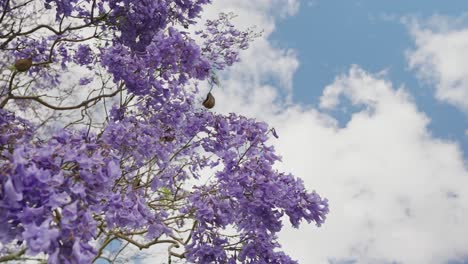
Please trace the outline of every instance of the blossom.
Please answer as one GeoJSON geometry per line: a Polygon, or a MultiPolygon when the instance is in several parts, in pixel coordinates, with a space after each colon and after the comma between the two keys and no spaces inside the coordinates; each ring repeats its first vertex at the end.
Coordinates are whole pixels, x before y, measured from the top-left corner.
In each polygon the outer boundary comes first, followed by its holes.
{"type": "Polygon", "coordinates": [[[49,227],[48,223],[45,221],[40,225],[38,226],[34,223],[29,224],[25,225],[24,230],[21,236],[26,240],[28,244],[28,248],[29,252],[33,255],[43,252],[49,252],[52,245],[59,235],[59,231],[57,229],[49,227]]]}
{"type": "MultiPolygon", "coordinates": [[[[274,169],[281,159],[269,142],[270,136],[278,138],[277,132],[266,123],[233,113],[226,115],[216,113],[201,107],[200,101],[205,95],[198,94],[198,85],[219,84],[215,73],[239,61],[239,51],[247,48],[257,34],[251,29],[242,32],[231,24],[232,14],[220,14],[219,19],[206,21],[204,30],[197,32],[198,39],[185,29],[199,22],[199,15],[209,0],[138,1],[122,0],[77,1],[44,0],[44,7],[56,15],[56,24],[44,31],[20,34],[7,41],[2,51],[8,61],[29,55],[36,65],[20,77],[28,85],[10,91],[0,90],[0,219],[0,241],[7,249],[0,249],[0,256],[26,247],[26,255],[45,254],[48,263],[89,263],[102,256],[109,242],[120,238],[141,249],[155,245],[168,244],[169,257],[178,257],[194,263],[297,263],[281,251],[277,235],[288,221],[294,228],[305,222],[323,225],[328,211],[328,200],[313,191],[307,191],[300,178],[274,169]],[[79,92],[90,90],[87,100],[70,107],[53,106],[35,94],[45,94],[51,89],[57,89],[66,96],[73,95],[75,85],[80,85],[79,92]],[[18,89],[27,94],[20,109],[22,116],[27,116],[28,110],[38,110],[39,105],[54,113],[59,122],[53,124],[40,118],[27,120],[20,118],[9,104],[18,89]],[[95,122],[89,114],[96,104],[106,111],[104,121],[95,122]],[[92,72],[64,80],[64,74],[73,67],[84,68],[92,72]],[[71,122],[59,117],[70,110],[82,115],[81,120],[71,122]],[[94,89],[100,79],[102,86],[94,89]],[[81,122],[87,115],[89,122],[81,122]]],[[[32,11],[21,6],[8,12],[32,11]]],[[[14,78],[15,85],[25,85],[14,78]]]]}
{"type": "Polygon", "coordinates": [[[79,45],[75,53],[75,54],[74,58],[78,65],[87,65],[93,62],[93,55],[91,49],[88,45],[80,44],[82,45],[79,45]]]}

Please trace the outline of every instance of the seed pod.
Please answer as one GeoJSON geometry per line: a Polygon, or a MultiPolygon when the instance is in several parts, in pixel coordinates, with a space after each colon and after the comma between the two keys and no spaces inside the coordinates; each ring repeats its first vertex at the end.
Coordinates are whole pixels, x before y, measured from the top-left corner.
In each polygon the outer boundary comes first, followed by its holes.
{"type": "Polygon", "coordinates": [[[213,96],[210,91],[210,93],[208,93],[206,98],[203,103],[203,106],[209,109],[213,108],[215,105],[215,100],[214,96],[213,96]]]}
{"type": "Polygon", "coordinates": [[[175,140],[175,137],[170,135],[166,136],[160,137],[160,141],[165,142],[171,142],[175,140]]]}
{"type": "Polygon", "coordinates": [[[28,58],[24,59],[18,59],[15,63],[15,68],[20,72],[24,72],[29,70],[32,64],[32,60],[31,58],[28,58]]]}

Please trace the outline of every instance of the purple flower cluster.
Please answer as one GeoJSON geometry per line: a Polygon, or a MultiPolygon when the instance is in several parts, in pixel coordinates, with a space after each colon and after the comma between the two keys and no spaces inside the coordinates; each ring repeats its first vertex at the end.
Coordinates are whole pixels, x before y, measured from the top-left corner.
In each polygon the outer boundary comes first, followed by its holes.
{"type": "Polygon", "coordinates": [[[80,45],[79,45],[74,56],[75,62],[80,65],[88,65],[92,63],[93,61],[93,54],[90,47],[87,45],[82,44],[80,45]]]}
{"type": "Polygon", "coordinates": [[[27,245],[27,253],[33,255],[40,253],[50,254],[49,263],[63,263],[71,255],[75,256],[70,263],[79,263],[88,262],[97,252],[88,244],[97,233],[96,222],[92,215],[100,215],[104,207],[103,202],[109,198],[109,192],[115,181],[120,176],[119,159],[113,155],[107,146],[81,133],[77,134],[63,131],[46,142],[16,144],[14,151],[2,151],[3,160],[0,171],[0,181],[2,188],[0,194],[0,220],[6,224],[1,226],[0,237],[1,243],[8,244],[17,240],[19,245],[27,245]]]}
{"type": "Polygon", "coordinates": [[[11,151],[15,146],[17,144],[28,142],[32,138],[33,134],[33,125],[29,122],[21,118],[15,116],[15,114],[4,109],[0,109],[0,150],[8,149],[11,151]]]}
{"type": "Polygon", "coordinates": [[[244,263],[294,263],[282,253],[275,251],[279,245],[276,241],[276,233],[280,231],[282,226],[281,217],[286,213],[294,227],[298,227],[301,219],[321,225],[328,210],[328,204],[326,199],[322,199],[315,193],[310,193],[305,190],[302,182],[294,177],[275,171],[272,166],[279,158],[272,147],[266,145],[267,135],[269,131],[266,124],[232,114],[227,117],[221,116],[216,116],[211,124],[213,129],[212,136],[206,139],[202,144],[205,151],[215,153],[222,162],[224,168],[216,173],[217,180],[211,185],[202,186],[188,198],[191,202],[189,208],[195,208],[196,216],[199,226],[195,233],[192,243],[188,246],[189,250],[188,259],[195,263],[228,262],[233,257],[226,255],[226,248],[230,248],[233,244],[240,245],[233,250],[239,252],[238,259],[244,263]],[[224,229],[230,226],[236,227],[239,234],[241,243],[232,241],[224,237],[220,239],[212,239],[210,235],[217,236],[217,230],[224,229]],[[243,151],[239,153],[240,146],[244,146],[243,151]]]}
{"type": "Polygon", "coordinates": [[[314,192],[307,192],[301,180],[273,169],[274,163],[280,159],[266,142],[271,131],[265,123],[232,114],[227,117],[203,111],[183,115],[173,112],[169,103],[167,107],[158,112],[147,111],[148,116],[142,121],[129,117],[110,125],[103,137],[104,141],[112,142],[114,149],[119,149],[120,153],[135,166],[125,167],[128,182],[135,182],[135,176],[131,172],[139,168],[153,157],[157,156],[157,177],[151,177],[151,190],[156,191],[166,187],[172,193],[176,192],[177,183],[187,180],[189,176],[180,167],[191,166],[191,176],[197,179],[202,177],[201,169],[208,167],[223,169],[215,171],[216,180],[202,186],[196,187],[187,197],[188,204],[163,212],[169,216],[177,209],[182,215],[193,214],[197,224],[193,230],[191,243],[187,245],[186,259],[195,263],[235,263],[236,256],[243,263],[296,263],[283,253],[275,251],[279,246],[276,235],[282,228],[281,216],[286,215],[293,226],[298,227],[302,219],[308,222],[314,222],[319,226],[324,222],[328,209],[327,201],[314,192]],[[183,163],[171,162],[169,153],[174,153],[192,137],[203,133],[207,134],[185,149],[182,157],[189,156],[193,159],[183,163]],[[218,232],[234,226],[240,236],[237,242],[218,232]],[[175,131],[171,133],[164,129],[170,119],[175,131]],[[168,136],[174,137],[170,143],[163,139],[168,136]],[[211,156],[211,162],[203,162],[207,156],[211,156]],[[155,146],[150,149],[144,146],[155,146]],[[266,262],[255,262],[259,259],[266,262]]]}
{"type": "Polygon", "coordinates": [[[213,68],[220,70],[231,65],[239,60],[239,50],[243,50],[247,49],[252,39],[259,35],[251,30],[242,31],[236,28],[230,21],[235,17],[233,13],[220,13],[218,19],[214,20],[208,20],[205,25],[207,29],[196,32],[204,41],[202,48],[203,56],[209,60],[213,68]]]}
{"type": "MultiPolygon", "coordinates": [[[[100,77],[104,87],[93,90],[107,94],[108,85],[116,88],[114,105],[90,93],[89,100],[77,105],[83,116],[90,106],[102,102],[107,117],[100,127],[91,121],[84,127],[65,125],[52,135],[40,135],[37,128],[48,124],[19,118],[5,105],[0,107],[0,219],[4,224],[0,226],[0,256],[14,257],[45,255],[49,263],[90,263],[103,255],[107,245],[114,240],[124,241],[140,249],[166,244],[169,257],[184,258],[191,263],[297,263],[281,251],[277,236],[283,225],[283,216],[296,228],[304,221],[322,225],[328,212],[328,201],[314,192],[307,191],[300,179],[276,170],[274,165],[281,159],[267,142],[271,135],[277,137],[276,132],[265,123],[234,114],[226,115],[217,114],[201,107],[197,85],[211,76],[214,71],[221,70],[239,60],[239,51],[247,48],[255,33],[236,29],[230,22],[231,14],[221,14],[218,20],[207,21],[205,30],[197,32],[203,43],[197,43],[189,33],[178,29],[199,22],[198,16],[209,0],[143,0],[139,1],[121,0],[76,1],[44,0],[45,7],[55,11],[59,27],[43,31],[50,33],[13,36],[2,51],[8,59],[31,58],[35,64],[22,78],[29,81],[31,88],[24,89],[25,99],[32,98],[37,91],[71,85],[59,82],[60,73],[75,65],[84,66],[96,74],[78,77],[78,85],[93,86],[100,77]],[[96,35],[88,38],[79,30],[92,28],[96,35]],[[97,43],[92,48],[89,40],[94,38],[97,43]]],[[[0,95],[0,100],[18,91],[12,90],[0,95]]],[[[49,107],[55,111],[67,111],[67,107],[49,107]]],[[[9,75],[16,85],[15,73],[9,75]]],[[[6,88],[7,82],[0,80],[6,88]]]]}
{"type": "MultiPolygon", "coordinates": [[[[57,50],[51,50],[51,46],[57,38],[56,36],[48,36],[46,37],[31,38],[25,37],[20,37],[11,42],[13,43],[10,45],[16,49],[9,57],[12,65],[15,60],[23,58],[31,58],[34,63],[49,61],[49,56],[56,58],[60,65],[57,69],[61,68],[66,70],[66,65],[70,60],[67,47],[63,44],[57,44],[57,50]]],[[[36,84],[33,88],[34,90],[47,89],[59,85],[59,81],[60,73],[54,70],[43,68],[45,67],[32,67],[28,72],[28,76],[36,79],[36,84]]]]}
{"type": "Polygon", "coordinates": [[[169,0],[162,0],[158,1],[146,0],[135,1],[129,0],[107,0],[112,11],[108,20],[114,24],[120,33],[119,40],[125,45],[135,50],[143,51],[147,45],[151,43],[154,37],[166,28],[170,22],[174,22],[186,25],[195,23],[194,19],[197,17],[202,10],[202,6],[212,1],[209,0],[179,0],[175,1],[169,0]]]}
{"type": "Polygon", "coordinates": [[[169,28],[167,34],[161,31],[155,35],[150,44],[146,46],[144,51],[136,51],[124,45],[117,42],[111,47],[102,52],[102,64],[107,66],[108,70],[114,77],[114,82],[124,81],[128,90],[137,95],[150,95],[156,98],[160,97],[166,100],[169,93],[168,89],[186,84],[188,80],[193,78],[200,80],[204,79],[209,75],[210,66],[207,60],[202,57],[199,47],[185,34],[173,28],[169,28]]]}
{"type": "MultiPolygon", "coordinates": [[[[74,9],[78,7],[76,5],[78,1],[76,0],[70,0],[66,1],[58,0],[45,0],[44,6],[48,9],[51,9],[52,7],[51,3],[54,3],[56,6],[56,11],[57,17],[56,15],[57,20],[59,20],[61,15],[70,16],[74,10],[74,9]]],[[[89,1],[90,0],[86,1],[89,2],[89,1]]]]}

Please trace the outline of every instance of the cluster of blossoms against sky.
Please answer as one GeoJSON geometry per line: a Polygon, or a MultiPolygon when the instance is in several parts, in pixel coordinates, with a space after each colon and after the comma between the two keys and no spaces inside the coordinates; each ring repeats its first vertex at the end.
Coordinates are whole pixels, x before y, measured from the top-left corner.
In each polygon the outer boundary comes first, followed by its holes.
{"type": "MultiPolygon", "coordinates": [[[[302,220],[322,225],[328,210],[327,201],[314,192],[307,192],[299,179],[274,169],[274,163],[281,159],[266,141],[277,133],[266,124],[236,114],[222,115],[202,107],[200,102],[206,95],[199,92],[197,85],[218,84],[215,74],[238,61],[238,52],[246,48],[253,35],[248,31],[241,31],[230,25],[228,14],[221,14],[218,19],[197,24],[203,6],[209,4],[209,0],[114,0],[92,1],[63,0],[27,1],[0,0],[1,23],[10,26],[1,28],[2,75],[9,77],[0,79],[0,220],[0,259],[7,257],[45,257],[49,263],[90,263],[102,256],[110,241],[119,240],[141,249],[153,246],[167,246],[169,256],[180,258],[192,263],[296,263],[280,250],[276,235],[281,229],[283,215],[297,228],[302,220]],[[49,89],[65,86],[62,75],[74,66],[94,71],[96,65],[103,69],[113,85],[114,104],[109,107],[107,120],[98,129],[67,125],[54,129],[52,134],[40,135],[38,122],[12,111],[27,111],[29,107],[46,108],[51,106],[31,97],[49,89]],[[32,3],[56,15],[47,28],[33,24],[30,29],[14,30],[18,24],[10,23],[32,8],[21,9],[32,3]],[[25,73],[18,73],[11,67],[17,59],[32,58],[33,66],[25,73]],[[31,80],[23,98],[16,94],[15,85],[21,85],[21,78],[31,80]]],[[[77,84],[84,89],[96,84],[97,74],[82,77],[77,84]]],[[[65,111],[73,109],[56,107],[53,111],[65,111]]],[[[77,105],[86,109],[89,104],[77,105]]]]}

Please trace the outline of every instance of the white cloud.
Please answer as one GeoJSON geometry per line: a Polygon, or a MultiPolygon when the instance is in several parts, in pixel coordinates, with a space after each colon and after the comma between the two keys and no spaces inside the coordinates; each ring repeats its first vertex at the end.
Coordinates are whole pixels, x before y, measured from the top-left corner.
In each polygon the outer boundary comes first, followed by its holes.
{"type": "Polygon", "coordinates": [[[468,56],[468,14],[457,18],[452,18],[441,16],[434,16],[425,22],[414,18],[410,19],[407,18],[403,21],[408,25],[412,37],[415,43],[415,48],[407,53],[410,68],[416,70],[419,78],[428,83],[435,86],[437,99],[454,105],[464,111],[468,113],[468,77],[468,67],[466,67],[466,59],[468,56]]]}
{"type": "Polygon", "coordinates": [[[213,5],[209,7],[209,11],[214,9],[223,10],[225,13],[227,9],[228,10],[236,11],[237,14],[241,14],[243,16],[247,14],[255,14],[258,16],[274,18],[289,16],[296,14],[299,9],[300,4],[300,0],[258,0],[254,1],[244,0],[231,1],[225,0],[217,0],[219,1],[214,1],[213,5]]]}
{"type": "Polygon", "coordinates": [[[286,250],[303,263],[324,263],[333,259],[355,259],[359,263],[385,263],[393,261],[404,263],[441,263],[467,252],[465,246],[468,240],[465,236],[468,228],[463,219],[467,214],[468,173],[465,169],[461,153],[456,144],[433,138],[427,128],[429,120],[423,113],[418,111],[411,98],[403,88],[395,89],[387,82],[356,67],[352,67],[349,74],[338,77],[332,84],[325,88],[322,101],[333,101],[342,96],[347,97],[352,103],[365,105],[366,109],[354,114],[345,128],[338,128],[330,121],[331,117],[315,109],[288,109],[280,115],[271,116],[271,122],[276,124],[281,137],[275,144],[285,160],[281,167],[303,177],[308,186],[315,189],[330,199],[331,212],[325,225],[320,229],[310,226],[303,227],[300,231],[287,230],[281,238],[286,250]]]}
{"type": "MultiPolygon", "coordinates": [[[[340,76],[330,85],[325,88],[321,101],[323,108],[339,107],[340,97],[347,97],[353,104],[365,106],[363,110],[354,114],[344,129],[337,126],[337,121],[319,109],[298,107],[293,104],[279,111],[280,106],[274,103],[275,93],[270,90],[267,97],[256,94],[247,98],[238,98],[224,101],[221,107],[230,111],[241,105],[236,112],[254,115],[269,122],[276,127],[281,139],[273,141],[285,161],[280,166],[282,170],[290,171],[304,179],[309,189],[314,189],[330,199],[331,212],[324,226],[318,229],[310,225],[304,225],[299,231],[289,229],[282,234],[281,241],[286,251],[303,263],[327,263],[331,260],[354,259],[361,263],[383,263],[394,261],[405,263],[440,263],[466,253],[468,227],[463,219],[468,216],[467,206],[468,176],[460,150],[456,143],[433,138],[427,128],[429,118],[418,110],[410,96],[404,88],[394,89],[391,83],[382,79],[381,74],[372,75],[354,65],[348,74],[340,76]]],[[[227,94],[230,89],[272,90],[274,88],[248,86],[241,80],[230,79],[226,86],[227,94]]]]}
{"type": "Polygon", "coordinates": [[[307,4],[307,7],[311,8],[315,7],[319,4],[318,0],[308,0],[306,6],[307,4]]]}

